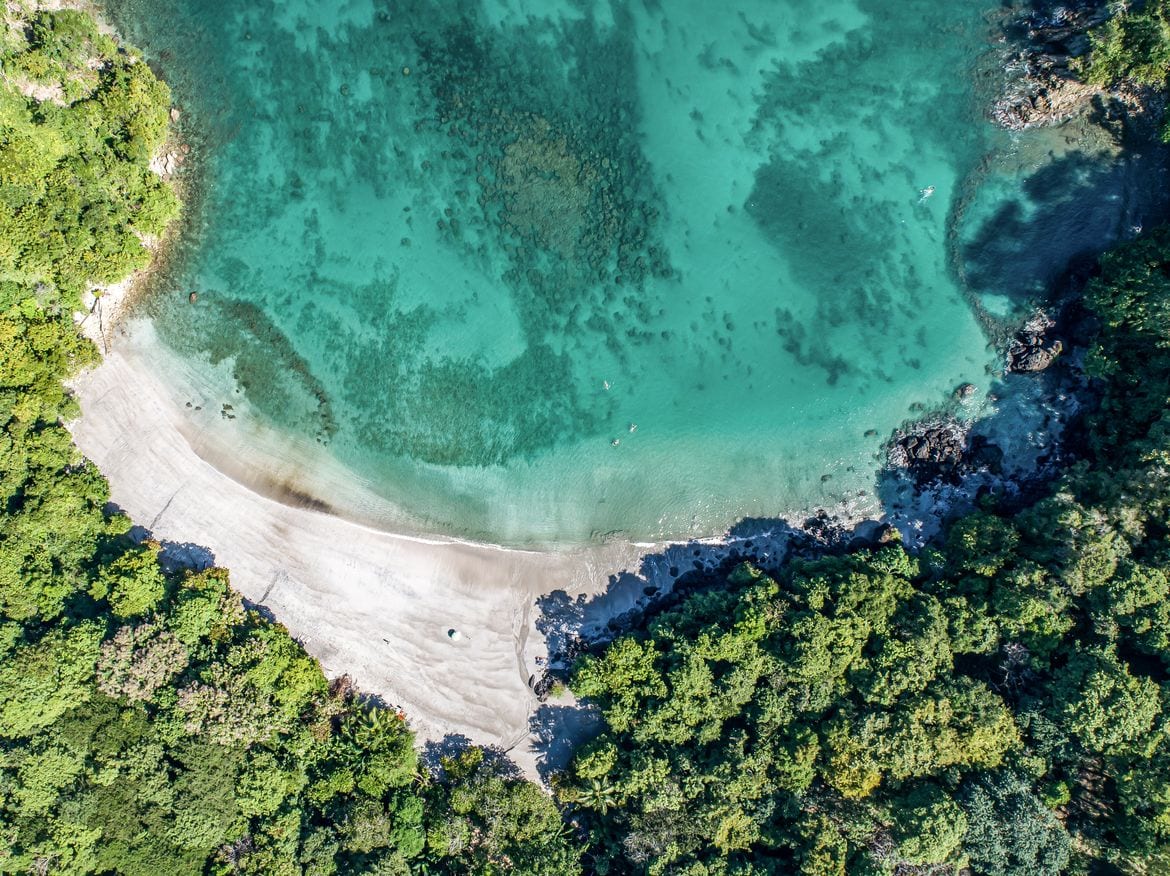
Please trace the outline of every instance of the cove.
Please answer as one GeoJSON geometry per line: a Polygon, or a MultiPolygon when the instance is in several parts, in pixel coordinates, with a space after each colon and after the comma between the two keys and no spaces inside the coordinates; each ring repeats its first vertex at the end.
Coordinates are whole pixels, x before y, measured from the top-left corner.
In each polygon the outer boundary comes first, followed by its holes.
{"type": "Polygon", "coordinates": [[[295,463],[296,477],[278,486],[289,494],[384,526],[526,546],[576,544],[617,534],[635,541],[716,535],[740,517],[798,514],[826,506],[870,513],[884,439],[915,411],[943,404],[961,383],[990,387],[994,352],[953,261],[954,205],[977,167],[1006,146],[973,86],[994,28],[985,2],[854,0],[631,3],[536,0],[458,2],[119,0],[111,10],[119,25],[160,67],[201,139],[201,189],[189,230],[144,311],[150,329],[134,332],[215,464],[252,452],[295,463]]]}

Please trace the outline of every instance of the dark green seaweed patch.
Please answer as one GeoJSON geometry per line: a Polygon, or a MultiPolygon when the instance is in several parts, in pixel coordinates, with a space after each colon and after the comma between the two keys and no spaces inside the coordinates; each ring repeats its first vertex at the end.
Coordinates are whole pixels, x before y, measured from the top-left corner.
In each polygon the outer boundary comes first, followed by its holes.
{"type": "Polygon", "coordinates": [[[466,151],[467,175],[476,180],[481,217],[465,211],[462,222],[485,221],[509,255],[512,266],[506,277],[514,295],[532,296],[521,305],[529,323],[546,327],[598,309],[613,296],[612,286],[641,287],[648,276],[670,276],[669,258],[655,235],[658,210],[647,163],[637,140],[638,110],[630,85],[635,76],[632,36],[618,28],[604,35],[586,20],[553,35],[552,47],[529,27],[514,32],[491,33],[467,19],[436,34],[419,34],[420,70],[435,103],[435,124],[466,151]],[[566,55],[574,61],[564,75],[566,55]]]}

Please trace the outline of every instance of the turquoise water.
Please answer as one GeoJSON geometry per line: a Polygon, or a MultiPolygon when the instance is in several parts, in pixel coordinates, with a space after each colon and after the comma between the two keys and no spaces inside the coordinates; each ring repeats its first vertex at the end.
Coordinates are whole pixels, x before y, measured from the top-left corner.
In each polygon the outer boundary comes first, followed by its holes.
{"type": "MultiPolygon", "coordinates": [[[[188,126],[201,131],[205,189],[193,231],[149,312],[163,344],[188,362],[206,363],[206,397],[232,403],[220,426],[246,443],[253,422],[288,435],[288,454],[326,454],[394,506],[386,524],[517,544],[578,542],[615,532],[637,539],[716,534],[738,518],[869,502],[883,440],[919,407],[941,404],[961,382],[987,387],[993,354],[948,262],[947,222],[965,180],[998,143],[970,83],[992,32],[986,1],[848,0],[617,2],[510,0],[459,2],[121,0],[113,16],[170,79],[188,126]]],[[[334,483],[328,503],[345,512],[345,485],[334,483]]]]}

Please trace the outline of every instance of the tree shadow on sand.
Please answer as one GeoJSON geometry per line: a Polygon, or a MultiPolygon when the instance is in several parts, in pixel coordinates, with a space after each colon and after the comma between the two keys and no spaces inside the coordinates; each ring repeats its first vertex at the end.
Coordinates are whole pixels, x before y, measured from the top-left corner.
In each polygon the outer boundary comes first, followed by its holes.
{"type": "Polygon", "coordinates": [[[477,745],[469,738],[462,734],[448,734],[438,741],[429,741],[423,745],[419,758],[427,767],[431,775],[441,780],[444,778],[443,760],[453,758],[472,748],[477,748],[484,753],[484,762],[492,767],[494,773],[506,779],[519,780],[523,778],[523,774],[504,749],[498,746],[477,745]]]}
{"type": "MultiPolygon", "coordinates": [[[[215,555],[209,548],[190,542],[178,542],[154,539],[153,532],[149,529],[140,525],[132,525],[125,535],[135,546],[152,539],[160,545],[159,564],[165,573],[170,574],[186,570],[198,572],[215,566],[215,555]]],[[[106,504],[104,511],[107,516],[126,515],[119,505],[111,502],[106,504]]]]}
{"type": "MultiPolygon", "coordinates": [[[[720,586],[729,570],[745,560],[773,572],[790,556],[843,551],[873,542],[883,530],[882,521],[868,520],[848,528],[825,511],[796,526],[783,519],[748,518],[735,525],[724,539],[683,542],[643,556],[636,570],[626,570],[610,576],[606,591],[593,596],[570,597],[565,590],[557,590],[538,598],[536,628],[546,639],[549,654],[545,675],[535,686],[542,699],[556,681],[565,681],[574,661],[584,653],[597,650],[621,635],[644,625],[650,616],[677,604],[693,592],[709,587],[720,586]]],[[[568,764],[574,746],[595,734],[601,725],[594,709],[566,694],[567,702],[543,703],[530,718],[529,727],[536,755],[538,773],[545,782],[568,764]]]]}
{"type": "MultiPolygon", "coordinates": [[[[201,572],[216,566],[216,559],[213,551],[205,546],[190,542],[156,541],[160,548],[158,559],[162,571],[170,576],[184,571],[201,572]]],[[[247,610],[254,611],[271,623],[279,623],[278,617],[264,603],[267,593],[259,602],[248,599],[241,594],[241,601],[247,610]]],[[[134,524],[124,536],[137,545],[154,539],[152,531],[146,527],[134,524]]],[[[123,514],[122,508],[113,503],[107,503],[106,514],[123,514]]]]}

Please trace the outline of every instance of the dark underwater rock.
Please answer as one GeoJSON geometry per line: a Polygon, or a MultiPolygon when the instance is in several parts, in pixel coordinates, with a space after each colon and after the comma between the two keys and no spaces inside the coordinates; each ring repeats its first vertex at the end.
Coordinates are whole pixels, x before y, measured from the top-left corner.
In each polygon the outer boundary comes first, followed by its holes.
{"type": "Polygon", "coordinates": [[[978,469],[985,468],[996,474],[1000,473],[1005,454],[1003,450],[984,435],[977,434],[972,436],[965,457],[966,466],[971,469],[978,469]]]}

